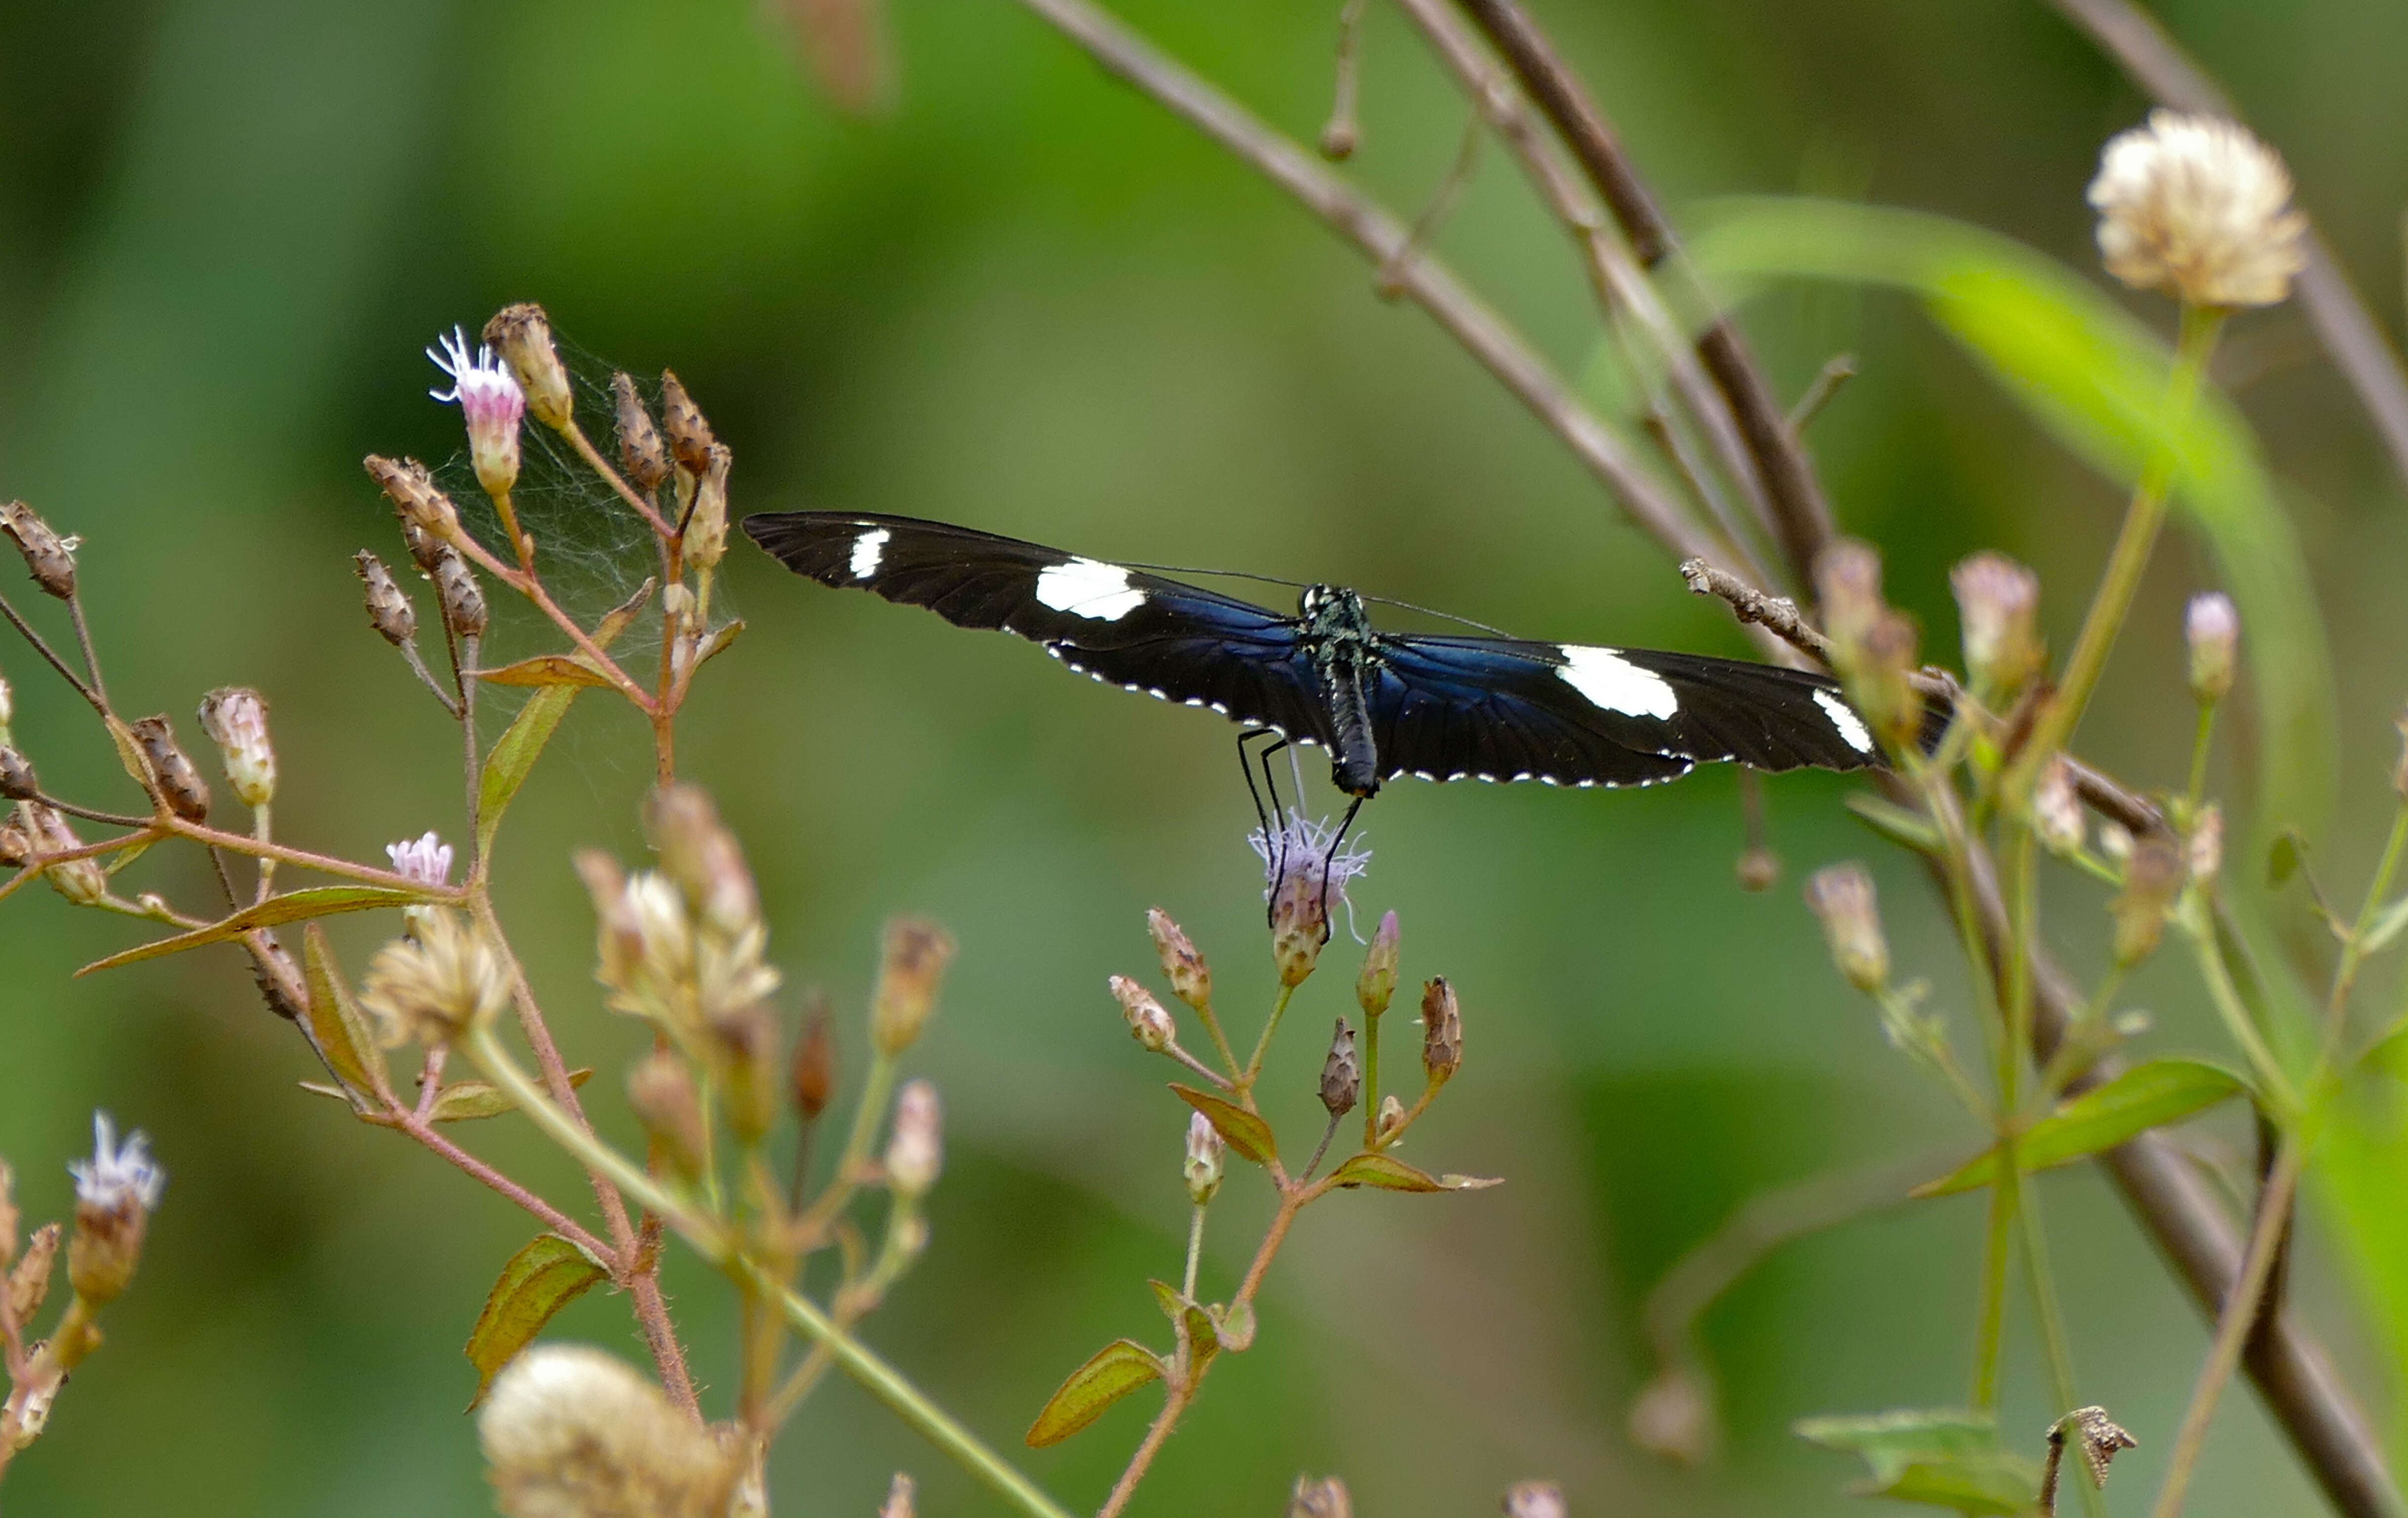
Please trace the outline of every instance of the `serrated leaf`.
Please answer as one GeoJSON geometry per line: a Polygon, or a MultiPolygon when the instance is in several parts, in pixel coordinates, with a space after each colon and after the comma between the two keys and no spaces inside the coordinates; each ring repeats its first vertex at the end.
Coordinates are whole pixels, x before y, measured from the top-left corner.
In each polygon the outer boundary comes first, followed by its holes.
{"type": "MultiPolygon", "coordinates": [[[[429,1120],[437,1123],[494,1117],[514,1109],[516,1101],[499,1088],[480,1079],[465,1079],[442,1086],[429,1113],[429,1120]]],[[[572,1087],[580,1087],[593,1076],[592,1068],[580,1068],[567,1073],[572,1087]]]]}
{"type": "Polygon", "coordinates": [[[1811,1418],[1793,1425],[1797,1435],[1823,1447],[1856,1453],[1866,1461],[1870,1479],[1850,1488],[1854,1495],[1935,1505],[1972,1513],[2014,1514],[2028,1511],[2037,1502],[2038,1472],[2035,1463],[2000,1446],[1993,1421],[1986,1415],[1949,1410],[1902,1410],[1867,1416],[1811,1418]]]}
{"type": "MultiPolygon", "coordinates": [[[[2021,1135],[2015,1147],[2022,1168],[2028,1171],[2063,1164],[2114,1148],[2152,1128],[2177,1121],[2248,1088],[2242,1077],[2220,1065],[2194,1059],[2164,1058],[2142,1063],[2065,1103],[2021,1135]]],[[[1918,1188],[1911,1194],[1920,1197],[1946,1195],[1991,1183],[1997,1177],[1997,1152],[1989,1150],[1950,1175],[1918,1188]]]]}
{"type": "Polygon", "coordinates": [[[1941,853],[1944,844],[1937,829],[1924,817],[1867,791],[1858,791],[1848,794],[1843,804],[1859,819],[1890,841],[1927,855],[1941,853]]]}
{"type": "Polygon", "coordinates": [[[311,1031],[338,1077],[358,1091],[382,1096],[390,1095],[386,1062],[332,952],[322,926],[313,920],[305,927],[303,961],[308,1000],[308,1014],[311,1031]]]}
{"type": "Polygon", "coordinates": [[[487,857],[504,813],[564,717],[580,687],[573,686],[549,686],[531,697],[488,754],[480,774],[478,802],[477,837],[479,859],[487,857]]]}
{"type": "Polygon", "coordinates": [[[1160,1358],[1130,1339],[1115,1340],[1073,1372],[1054,1393],[1025,1436],[1031,1448],[1043,1448],[1059,1442],[1089,1425],[1113,1403],[1165,1374],[1160,1358]]]}
{"type": "Polygon", "coordinates": [[[1338,1167],[1331,1178],[1335,1183],[1344,1187],[1366,1186],[1408,1193],[1435,1193],[1450,1189],[1439,1180],[1417,1168],[1383,1152],[1363,1152],[1351,1157],[1338,1167]]]}
{"type": "Polygon", "coordinates": [[[481,1309],[465,1351],[480,1377],[471,1410],[482,1402],[494,1377],[562,1308],[608,1277],[606,1269],[571,1240],[550,1233],[538,1235],[505,1265],[481,1309]]]}
{"type": "Polygon", "coordinates": [[[1267,1164],[1278,1158],[1272,1131],[1263,1119],[1216,1095],[1174,1082],[1168,1088],[1210,1120],[1232,1150],[1258,1164],[1267,1164]]]}
{"type": "Polygon", "coordinates": [[[498,668],[474,672],[477,679],[496,686],[543,687],[608,687],[614,683],[581,655],[547,654],[533,657],[498,668]]]}
{"type": "Polygon", "coordinates": [[[406,905],[442,899],[427,891],[359,885],[311,888],[280,894],[203,928],[172,937],[159,940],[98,960],[76,972],[79,976],[236,938],[252,930],[347,912],[406,905]]]}
{"type": "Polygon", "coordinates": [[[1214,1324],[1221,1347],[1231,1352],[1241,1352],[1250,1348],[1256,1332],[1255,1315],[1249,1302],[1240,1300],[1227,1304],[1213,1304],[1205,1309],[1214,1324]]]}

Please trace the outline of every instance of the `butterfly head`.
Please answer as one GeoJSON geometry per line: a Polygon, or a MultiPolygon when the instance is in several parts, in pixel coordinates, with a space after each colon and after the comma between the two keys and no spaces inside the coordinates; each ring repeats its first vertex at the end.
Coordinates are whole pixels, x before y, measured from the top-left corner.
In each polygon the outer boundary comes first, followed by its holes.
{"type": "Polygon", "coordinates": [[[1298,614],[1307,636],[1320,639],[1368,638],[1373,630],[1361,598],[1356,592],[1344,587],[1315,584],[1305,587],[1299,597],[1298,614]]]}

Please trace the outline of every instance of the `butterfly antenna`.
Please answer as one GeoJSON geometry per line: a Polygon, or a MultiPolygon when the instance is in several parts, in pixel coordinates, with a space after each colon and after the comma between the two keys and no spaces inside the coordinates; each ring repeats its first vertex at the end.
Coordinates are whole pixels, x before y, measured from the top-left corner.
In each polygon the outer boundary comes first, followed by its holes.
{"type": "Polygon", "coordinates": [[[1414,612],[1446,621],[1452,622],[1496,636],[1509,638],[1512,635],[1501,629],[1469,618],[1391,598],[1357,593],[1363,600],[1414,612]]]}
{"type": "Polygon", "coordinates": [[[1293,589],[1306,588],[1306,583],[1257,573],[1198,567],[1169,565],[1129,560],[1119,561],[1124,567],[1162,573],[1197,576],[1232,578],[1279,586],[1293,589]]]}

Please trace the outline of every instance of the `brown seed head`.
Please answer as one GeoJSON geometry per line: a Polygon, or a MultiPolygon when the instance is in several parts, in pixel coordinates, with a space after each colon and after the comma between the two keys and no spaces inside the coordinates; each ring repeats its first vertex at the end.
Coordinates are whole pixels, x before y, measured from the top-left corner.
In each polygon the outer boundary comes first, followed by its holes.
{"type": "Polygon", "coordinates": [[[1889,954],[1879,916],[1874,882],[1861,865],[1851,861],[1820,869],[1809,879],[1805,892],[1806,904],[1821,922],[1835,966],[1851,986],[1869,994],[1877,993],[1887,984],[1890,967],[1889,954]]]}
{"type": "Polygon", "coordinates": [[[415,637],[416,624],[414,609],[386,566],[374,553],[363,549],[354,556],[355,570],[365,587],[366,607],[372,628],[389,643],[398,647],[415,637]]]}
{"type": "Polygon", "coordinates": [[[1463,1059],[1461,1017],[1456,994],[1444,977],[1434,977],[1425,982],[1421,1005],[1425,1032],[1424,1063],[1428,1082],[1432,1090],[1447,1081],[1460,1066],[1463,1059]]]}
{"type": "Polygon", "coordinates": [[[613,1356],[587,1346],[539,1342],[504,1367],[479,1412],[479,1434],[498,1508],[511,1518],[592,1518],[640,1514],[644,1518],[724,1518],[745,1465],[743,1443],[678,1410],[653,1382],[613,1356]]]}
{"type": "Polygon", "coordinates": [[[941,926],[923,918],[900,918],[889,920],[884,930],[882,964],[873,997],[871,1034],[874,1046],[888,1056],[899,1054],[916,1040],[933,1012],[941,978],[956,949],[954,940],[941,926]]]}
{"type": "Polygon", "coordinates": [[[14,746],[0,746],[0,797],[15,800],[34,800],[39,797],[39,783],[32,761],[14,746]]]}
{"type": "Polygon", "coordinates": [[[1361,1088],[1361,1071],[1354,1030],[1342,1017],[1336,1020],[1332,1041],[1319,1079],[1319,1096],[1326,1109],[1333,1119],[1342,1116],[1358,1105],[1361,1088]]]}
{"type": "Polygon", "coordinates": [[[298,1021],[307,1010],[308,992],[303,974],[289,950],[266,936],[258,945],[249,945],[253,980],[270,1011],[288,1021],[298,1021]]]}
{"type": "Polygon", "coordinates": [[[1375,1019],[1383,1014],[1393,997],[1398,970],[1400,932],[1397,912],[1390,910],[1383,914],[1365,957],[1355,989],[1358,1005],[1368,1019],[1375,1019]]]}
{"type": "Polygon", "coordinates": [[[521,302],[505,308],[487,322],[480,338],[502,356],[525,394],[527,409],[547,426],[565,431],[573,420],[573,398],[567,376],[559,358],[546,314],[539,305],[521,302]]]}
{"type": "Polygon", "coordinates": [[[455,506],[434,484],[427,469],[413,458],[394,459],[370,454],[364,461],[365,467],[393,502],[405,527],[405,536],[421,569],[434,573],[432,558],[435,545],[448,542],[461,531],[455,506]],[[419,537],[408,536],[413,528],[419,537]]]}
{"type": "Polygon", "coordinates": [[[816,1120],[833,1097],[836,1071],[831,1008],[824,994],[814,990],[806,994],[801,1035],[796,1043],[789,1069],[789,1097],[797,1114],[806,1122],[816,1120]]]}
{"type": "Polygon", "coordinates": [[[1209,1010],[1211,1002],[1211,973],[1207,961],[1178,923],[1161,908],[1151,908],[1147,914],[1148,931],[1157,949],[1163,971],[1177,998],[1197,1010],[1209,1010]]]}
{"type": "Polygon", "coordinates": [[[432,573],[445,624],[457,639],[481,638],[487,629],[489,614],[481,589],[466,559],[448,544],[439,545],[432,573]]]}
{"type": "Polygon", "coordinates": [[[2126,864],[2124,889],[2109,904],[2114,922],[2114,951],[2118,964],[2129,966],[2146,958],[2157,947],[2167,917],[2184,883],[2186,871],[2184,851],[2178,841],[2160,831],[2135,837],[2126,864]]]}
{"type": "Polygon", "coordinates": [[[157,785],[159,798],[174,815],[194,823],[206,820],[210,805],[210,792],[195,767],[176,743],[169,719],[162,714],[131,722],[128,730],[148,762],[157,785]]]}
{"type": "Polygon", "coordinates": [[[1959,607],[1962,647],[1967,672],[1975,687],[1995,702],[2009,699],[2042,670],[2044,651],[2037,628],[2038,578],[2030,570],[2002,554],[1985,550],[1963,560],[1951,571],[1951,583],[1959,607]]]}
{"type": "Polygon", "coordinates": [[[1171,1017],[1149,990],[1129,977],[1114,975],[1108,977],[1108,988],[1121,1005],[1132,1037],[1149,1051],[1162,1052],[1175,1041],[1175,1023],[1171,1017]]]}
{"type": "Polygon", "coordinates": [[[1293,1486],[1287,1518],[1353,1518],[1351,1494],[1343,1482],[1336,1476],[1314,1478],[1300,1474],[1293,1486]]]}
{"type": "Polygon", "coordinates": [[[630,1067],[626,1082],[629,1105],[656,1148],[656,1152],[680,1176],[691,1181],[702,1174],[708,1140],[696,1087],[684,1061],[668,1049],[654,1048],[630,1067]]]}
{"type": "Polygon", "coordinates": [[[890,1187],[900,1196],[913,1199],[926,1194],[939,1178],[942,1161],[940,1103],[934,1084],[924,1079],[908,1082],[896,1095],[891,1139],[885,1159],[885,1173],[890,1187]]]}
{"type": "Polygon", "coordinates": [[[46,1299],[63,1235],[62,1226],[55,1222],[39,1226],[29,1237],[22,1254],[7,1276],[4,1297],[0,1297],[0,1315],[22,1328],[27,1327],[46,1299]]]}
{"type": "Polygon", "coordinates": [[[622,370],[612,376],[616,427],[623,467],[630,482],[640,491],[651,492],[668,475],[670,466],[661,437],[630,376],[622,370]]]}
{"type": "Polygon", "coordinates": [[[714,568],[724,557],[728,521],[728,478],[733,455],[724,444],[712,443],[682,534],[686,560],[701,571],[714,568]]]}
{"type": "Polygon", "coordinates": [[[62,600],[72,597],[76,590],[75,543],[62,537],[21,499],[0,504],[0,529],[16,543],[34,580],[43,591],[62,600]]]}
{"type": "Polygon", "coordinates": [[[277,783],[277,763],[268,730],[266,703],[257,691],[243,687],[224,687],[208,693],[195,714],[202,730],[221,750],[222,766],[233,789],[246,805],[256,809],[272,802],[277,783]]]}
{"type": "Polygon", "coordinates": [[[676,462],[699,480],[709,469],[710,451],[716,441],[707,421],[673,371],[663,371],[662,423],[676,462]]]}
{"type": "Polygon", "coordinates": [[[2076,1446],[2094,1487],[2103,1488],[2112,1460],[2120,1451],[2138,1448],[2138,1441],[2126,1430],[2112,1421],[2101,1406],[2085,1406],[2067,1414],[2050,1428],[2049,1439],[2055,1445],[2071,1440],[2076,1446]]]}
{"type": "MultiPolygon", "coordinates": [[[[17,823],[32,846],[29,858],[55,855],[80,847],[82,844],[64,817],[54,809],[39,802],[27,801],[18,802],[17,823]]],[[[108,895],[108,877],[105,869],[93,859],[85,858],[45,864],[45,874],[61,896],[77,905],[92,905],[108,895]]]]}

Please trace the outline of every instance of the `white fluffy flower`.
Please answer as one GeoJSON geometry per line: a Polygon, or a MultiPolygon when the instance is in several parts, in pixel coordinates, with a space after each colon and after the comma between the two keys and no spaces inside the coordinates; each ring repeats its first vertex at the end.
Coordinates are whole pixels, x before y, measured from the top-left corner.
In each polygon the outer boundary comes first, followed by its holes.
{"type": "Polygon", "coordinates": [[[70,1162],[68,1168],[75,1180],[79,1204],[111,1211],[122,1210],[130,1201],[145,1213],[155,1207],[165,1181],[165,1172],[147,1152],[147,1136],[138,1130],[128,1135],[122,1146],[117,1143],[112,1121],[106,1112],[94,1111],[94,1156],[89,1161],[70,1162]]]}
{"type": "Polygon", "coordinates": [[[2108,142],[2086,198],[2101,214],[2096,235],[2107,270],[2133,288],[2164,288],[2191,305],[2224,308],[2274,304],[2287,297],[2291,279],[2305,267],[2305,219],[2288,208],[2292,182],[2279,156],[2244,128],[2229,121],[2161,109],[2153,112],[2146,125],[2119,134],[2108,142]]]}

